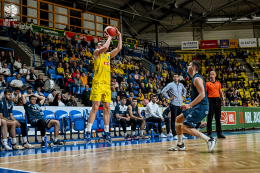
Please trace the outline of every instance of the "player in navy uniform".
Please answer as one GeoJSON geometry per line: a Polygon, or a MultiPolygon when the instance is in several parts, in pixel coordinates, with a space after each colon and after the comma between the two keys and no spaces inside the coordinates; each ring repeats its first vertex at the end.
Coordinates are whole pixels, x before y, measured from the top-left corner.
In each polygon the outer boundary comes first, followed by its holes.
{"type": "Polygon", "coordinates": [[[209,104],[206,90],[205,83],[203,79],[199,74],[198,72],[200,71],[201,67],[201,63],[198,61],[192,61],[187,68],[187,72],[191,77],[192,78],[191,85],[191,96],[192,102],[189,104],[184,105],[181,107],[183,111],[176,119],[176,126],[177,136],[178,138],[177,145],[170,148],[168,149],[172,151],[184,150],[186,149],[182,140],[182,137],[183,131],[189,134],[200,138],[206,141],[208,146],[208,150],[210,153],[213,149],[216,143],[217,139],[212,137],[212,138],[209,137],[200,132],[196,129],[195,128],[197,125],[199,123],[208,115],[209,111],[209,104]]]}

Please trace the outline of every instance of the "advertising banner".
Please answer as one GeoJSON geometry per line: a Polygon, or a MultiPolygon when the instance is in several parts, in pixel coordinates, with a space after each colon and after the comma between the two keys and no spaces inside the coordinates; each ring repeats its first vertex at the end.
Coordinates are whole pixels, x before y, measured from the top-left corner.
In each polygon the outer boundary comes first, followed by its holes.
{"type": "Polygon", "coordinates": [[[256,38],[252,38],[250,39],[239,39],[239,46],[242,47],[257,47],[257,42],[256,38]]]}
{"type": "Polygon", "coordinates": [[[237,48],[238,46],[237,39],[229,39],[229,48],[237,48]]]}
{"type": "Polygon", "coordinates": [[[200,44],[201,47],[199,48],[204,49],[211,49],[218,48],[218,40],[202,40],[201,39],[200,44]]]}
{"type": "Polygon", "coordinates": [[[260,127],[260,108],[251,108],[245,107],[244,110],[244,117],[243,121],[245,126],[245,128],[254,127],[260,127]]]}
{"type": "Polygon", "coordinates": [[[220,40],[220,48],[229,48],[229,40],[227,39],[225,40],[220,40]]]}
{"type": "Polygon", "coordinates": [[[85,41],[92,41],[90,40],[95,39],[95,42],[97,42],[104,39],[102,39],[102,38],[90,36],[83,34],[76,33],[72,32],[65,32],[65,33],[68,37],[69,38],[73,38],[74,35],[76,39],[83,40],[81,39],[85,38],[85,41]]]}
{"type": "Polygon", "coordinates": [[[198,41],[182,41],[182,50],[189,49],[199,49],[199,46],[198,41]]]}

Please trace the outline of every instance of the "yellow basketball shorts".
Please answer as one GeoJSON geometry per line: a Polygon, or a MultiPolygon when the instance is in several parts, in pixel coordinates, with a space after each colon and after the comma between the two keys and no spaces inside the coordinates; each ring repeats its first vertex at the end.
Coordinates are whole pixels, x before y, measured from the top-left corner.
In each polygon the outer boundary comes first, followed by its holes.
{"type": "Polygon", "coordinates": [[[109,84],[92,84],[90,99],[90,100],[95,101],[100,101],[110,103],[111,101],[111,85],[109,84]]]}

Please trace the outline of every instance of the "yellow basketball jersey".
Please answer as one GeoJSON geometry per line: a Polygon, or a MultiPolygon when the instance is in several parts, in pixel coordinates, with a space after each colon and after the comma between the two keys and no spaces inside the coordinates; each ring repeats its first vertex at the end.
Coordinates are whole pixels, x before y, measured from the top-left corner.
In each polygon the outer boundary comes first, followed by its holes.
{"type": "Polygon", "coordinates": [[[102,53],[104,54],[100,54],[100,56],[95,60],[94,61],[94,75],[92,83],[95,84],[109,84],[111,83],[110,74],[110,54],[108,53],[102,53]]]}

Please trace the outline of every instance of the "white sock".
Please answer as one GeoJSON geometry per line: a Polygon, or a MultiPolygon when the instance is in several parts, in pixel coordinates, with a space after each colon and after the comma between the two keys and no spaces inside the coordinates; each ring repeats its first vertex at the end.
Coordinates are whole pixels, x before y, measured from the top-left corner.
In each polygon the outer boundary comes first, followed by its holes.
{"type": "Polygon", "coordinates": [[[183,142],[182,135],[177,135],[178,140],[177,144],[179,145],[182,145],[183,142]]]}
{"type": "Polygon", "coordinates": [[[87,131],[90,132],[91,132],[92,126],[94,124],[88,123],[87,126],[87,131]]]}
{"type": "Polygon", "coordinates": [[[16,144],[17,142],[16,138],[12,138],[12,144],[16,144]]]}
{"type": "Polygon", "coordinates": [[[135,135],[135,131],[132,131],[132,135],[135,135]]]}
{"type": "Polygon", "coordinates": [[[142,136],[144,134],[144,130],[141,130],[140,133],[142,136]]]}
{"type": "Polygon", "coordinates": [[[125,138],[127,135],[127,133],[124,133],[125,138]]]}
{"type": "Polygon", "coordinates": [[[42,136],[41,139],[43,142],[45,140],[45,136],[42,136]]]}
{"type": "Polygon", "coordinates": [[[3,142],[4,146],[7,145],[7,139],[3,139],[3,142]]]}
{"type": "Polygon", "coordinates": [[[23,137],[23,143],[26,143],[27,141],[27,136],[23,137]]]}
{"type": "Polygon", "coordinates": [[[109,132],[109,125],[104,125],[104,130],[105,132],[109,132]]]}
{"type": "Polygon", "coordinates": [[[57,142],[58,141],[58,137],[55,137],[54,140],[54,142],[57,142]]]}
{"type": "Polygon", "coordinates": [[[202,133],[200,133],[200,138],[206,141],[207,142],[210,138],[202,133]]]}

